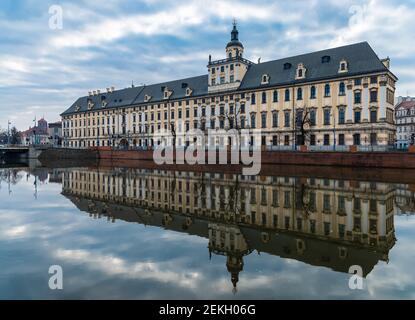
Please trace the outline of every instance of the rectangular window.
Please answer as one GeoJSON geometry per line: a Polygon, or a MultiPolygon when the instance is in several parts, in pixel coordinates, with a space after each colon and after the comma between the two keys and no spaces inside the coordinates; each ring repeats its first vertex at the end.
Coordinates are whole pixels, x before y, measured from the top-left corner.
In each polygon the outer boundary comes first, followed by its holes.
{"type": "Polygon", "coordinates": [[[230,82],[233,83],[234,81],[234,77],[232,74],[230,77],[230,82]]]}
{"type": "Polygon", "coordinates": [[[289,112],[285,112],[284,115],[284,126],[286,127],[290,127],[290,114],[289,112]]]}
{"type": "Polygon", "coordinates": [[[345,145],[345,135],[343,134],[339,134],[338,144],[342,146],[345,145]]]}
{"type": "Polygon", "coordinates": [[[289,135],[285,135],[284,138],[284,144],[285,146],[289,146],[289,135]]]}
{"type": "Polygon", "coordinates": [[[324,145],[326,146],[330,145],[330,136],[329,134],[325,134],[324,137],[324,145]]]}
{"type": "Polygon", "coordinates": [[[361,121],[361,112],[359,111],[355,111],[354,115],[355,121],[355,123],[360,123],[361,121]]]}
{"type": "Polygon", "coordinates": [[[360,145],[360,134],[354,134],[353,137],[353,144],[357,146],[360,145]]]}
{"type": "Polygon", "coordinates": [[[245,113],[245,104],[241,104],[240,107],[240,113],[243,114],[245,113]]]}
{"type": "Polygon", "coordinates": [[[375,133],[370,133],[370,144],[373,145],[377,145],[377,134],[375,133]]]}
{"type": "Polygon", "coordinates": [[[310,111],[310,124],[311,126],[315,126],[316,124],[316,110],[314,109],[310,111]]]}
{"type": "Polygon", "coordinates": [[[339,108],[339,124],[345,124],[345,111],[342,107],[340,110],[339,108]]]}
{"type": "Polygon", "coordinates": [[[371,91],[370,92],[370,101],[371,103],[376,102],[377,102],[378,98],[378,94],[377,90],[373,90],[371,91]]]}
{"type": "Polygon", "coordinates": [[[272,142],[274,146],[277,146],[278,144],[278,136],[274,135],[272,138],[272,142]]]}
{"type": "Polygon", "coordinates": [[[311,136],[310,134],[310,145],[314,146],[315,144],[316,146],[316,137],[313,133],[311,136]]]}
{"type": "Polygon", "coordinates": [[[262,113],[261,116],[261,126],[262,128],[266,128],[266,119],[267,115],[266,113],[262,113]]]}
{"type": "Polygon", "coordinates": [[[245,118],[241,118],[241,120],[239,121],[241,121],[240,125],[241,129],[244,129],[245,127],[245,118]]]}
{"type": "Polygon", "coordinates": [[[225,111],[224,113],[224,106],[220,106],[220,115],[224,115],[225,111]]]}
{"type": "Polygon", "coordinates": [[[360,91],[356,91],[354,94],[354,103],[357,104],[361,104],[361,93],[360,91]]]}
{"type": "Polygon", "coordinates": [[[330,125],[331,110],[329,109],[325,109],[324,112],[324,125],[330,125]]]}
{"type": "Polygon", "coordinates": [[[361,85],[361,78],[358,78],[354,80],[354,85],[359,86],[357,85],[361,85]]]}
{"type": "Polygon", "coordinates": [[[376,123],[377,121],[377,110],[371,110],[370,113],[370,122],[372,123],[376,123]]]}
{"type": "Polygon", "coordinates": [[[330,212],[331,210],[330,199],[330,195],[326,194],[324,194],[323,197],[323,211],[326,212],[330,212]]]}
{"type": "Polygon", "coordinates": [[[370,79],[370,83],[373,84],[377,84],[378,80],[378,77],[376,76],[372,76],[370,79]]]}
{"type": "Polygon", "coordinates": [[[278,112],[273,112],[272,118],[273,128],[277,128],[278,126],[278,112]]]}

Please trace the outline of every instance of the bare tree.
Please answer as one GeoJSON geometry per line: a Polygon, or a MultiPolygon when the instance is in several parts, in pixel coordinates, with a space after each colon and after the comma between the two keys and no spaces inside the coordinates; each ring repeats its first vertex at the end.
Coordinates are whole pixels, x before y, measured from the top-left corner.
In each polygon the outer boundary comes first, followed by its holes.
{"type": "Polygon", "coordinates": [[[306,142],[309,141],[310,137],[310,129],[312,124],[310,115],[311,111],[310,108],[307,108],[303,109],[297,110],[296,117],[296,129],[298,133],[297,138],[296,136],[297,141],[297,145],[306,145],[306,142]]]}
{"type": "Polygon", "coordinates": [[[302,182],[301,184],[297,185],[295,185],[296,203],[297,208],[301,211],[303,217],[306,221],[309,218],[310,214],[313,210],[314,205],[311,198],[312,197],[311,192],[308,187],[306,183],[302,182]]]}

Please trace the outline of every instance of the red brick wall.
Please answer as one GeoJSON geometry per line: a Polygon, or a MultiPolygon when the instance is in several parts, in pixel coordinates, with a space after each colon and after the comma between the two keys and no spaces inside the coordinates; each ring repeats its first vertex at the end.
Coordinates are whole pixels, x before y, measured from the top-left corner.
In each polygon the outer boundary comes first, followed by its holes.
{"type": "MultiPolygon", "coordinates": [[[[368,153],[330,152],[287,152],[263,151],[261,157],[262,164],[271,164],[278,165],[282,164],[301,165],[332,166],[355,167],[388,168],[406,168],[415,169],[415,153],[401,153],[397,152],[381,153],[368,153]]],[[[153,151],[135,151],[131,150],[125,151],[121,151],[99,150],[100,159],[125,160],[153,160],[153,151]]],[[[227,158],[230,159],[230,154],[227,158]]]]}

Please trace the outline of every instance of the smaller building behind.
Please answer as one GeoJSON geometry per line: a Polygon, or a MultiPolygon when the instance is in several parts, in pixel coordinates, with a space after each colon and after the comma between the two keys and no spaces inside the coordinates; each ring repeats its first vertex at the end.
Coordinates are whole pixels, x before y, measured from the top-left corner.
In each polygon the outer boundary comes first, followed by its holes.
{"type": "Polygon", "coordinates": [[[49,123],[48,127],[49,139],[49,143],[55,145],[53,146],[58,146],[62,145],[62,123],[61,121],[57,121],[59,122],[49,123]]]}
{"type": "Polygon", "coordinates": [[[29,127],[29,129],[21,133],[21,140],[23,145],[30,145],[37,144],[35,145],[46,144],[61,145],[62,141],[62,122],[49,123],[43,118],[38,121],[36,126],[32,127],[29,127]]]}
{"type": "Polygon", "coordinates": [[[407,149],[411,145],[415,145],[415,97],[398,97],[398,102],[395,108],[395,112],[397,131],[397,149],[407,149]]]}

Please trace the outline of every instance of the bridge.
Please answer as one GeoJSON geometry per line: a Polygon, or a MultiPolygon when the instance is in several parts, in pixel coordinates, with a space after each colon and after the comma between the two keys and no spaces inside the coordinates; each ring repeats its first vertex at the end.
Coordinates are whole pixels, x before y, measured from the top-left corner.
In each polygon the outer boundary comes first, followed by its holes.
{"type": "Polygon", "coordinates": [[[10,145],[6,145],[4,146],[0,146],[0,160],[13,159],[20,159],[18,160],[26,159],[37,158],[41,151],[46,149],[50,147],[44,146],[30,146],[10,145]]]}

